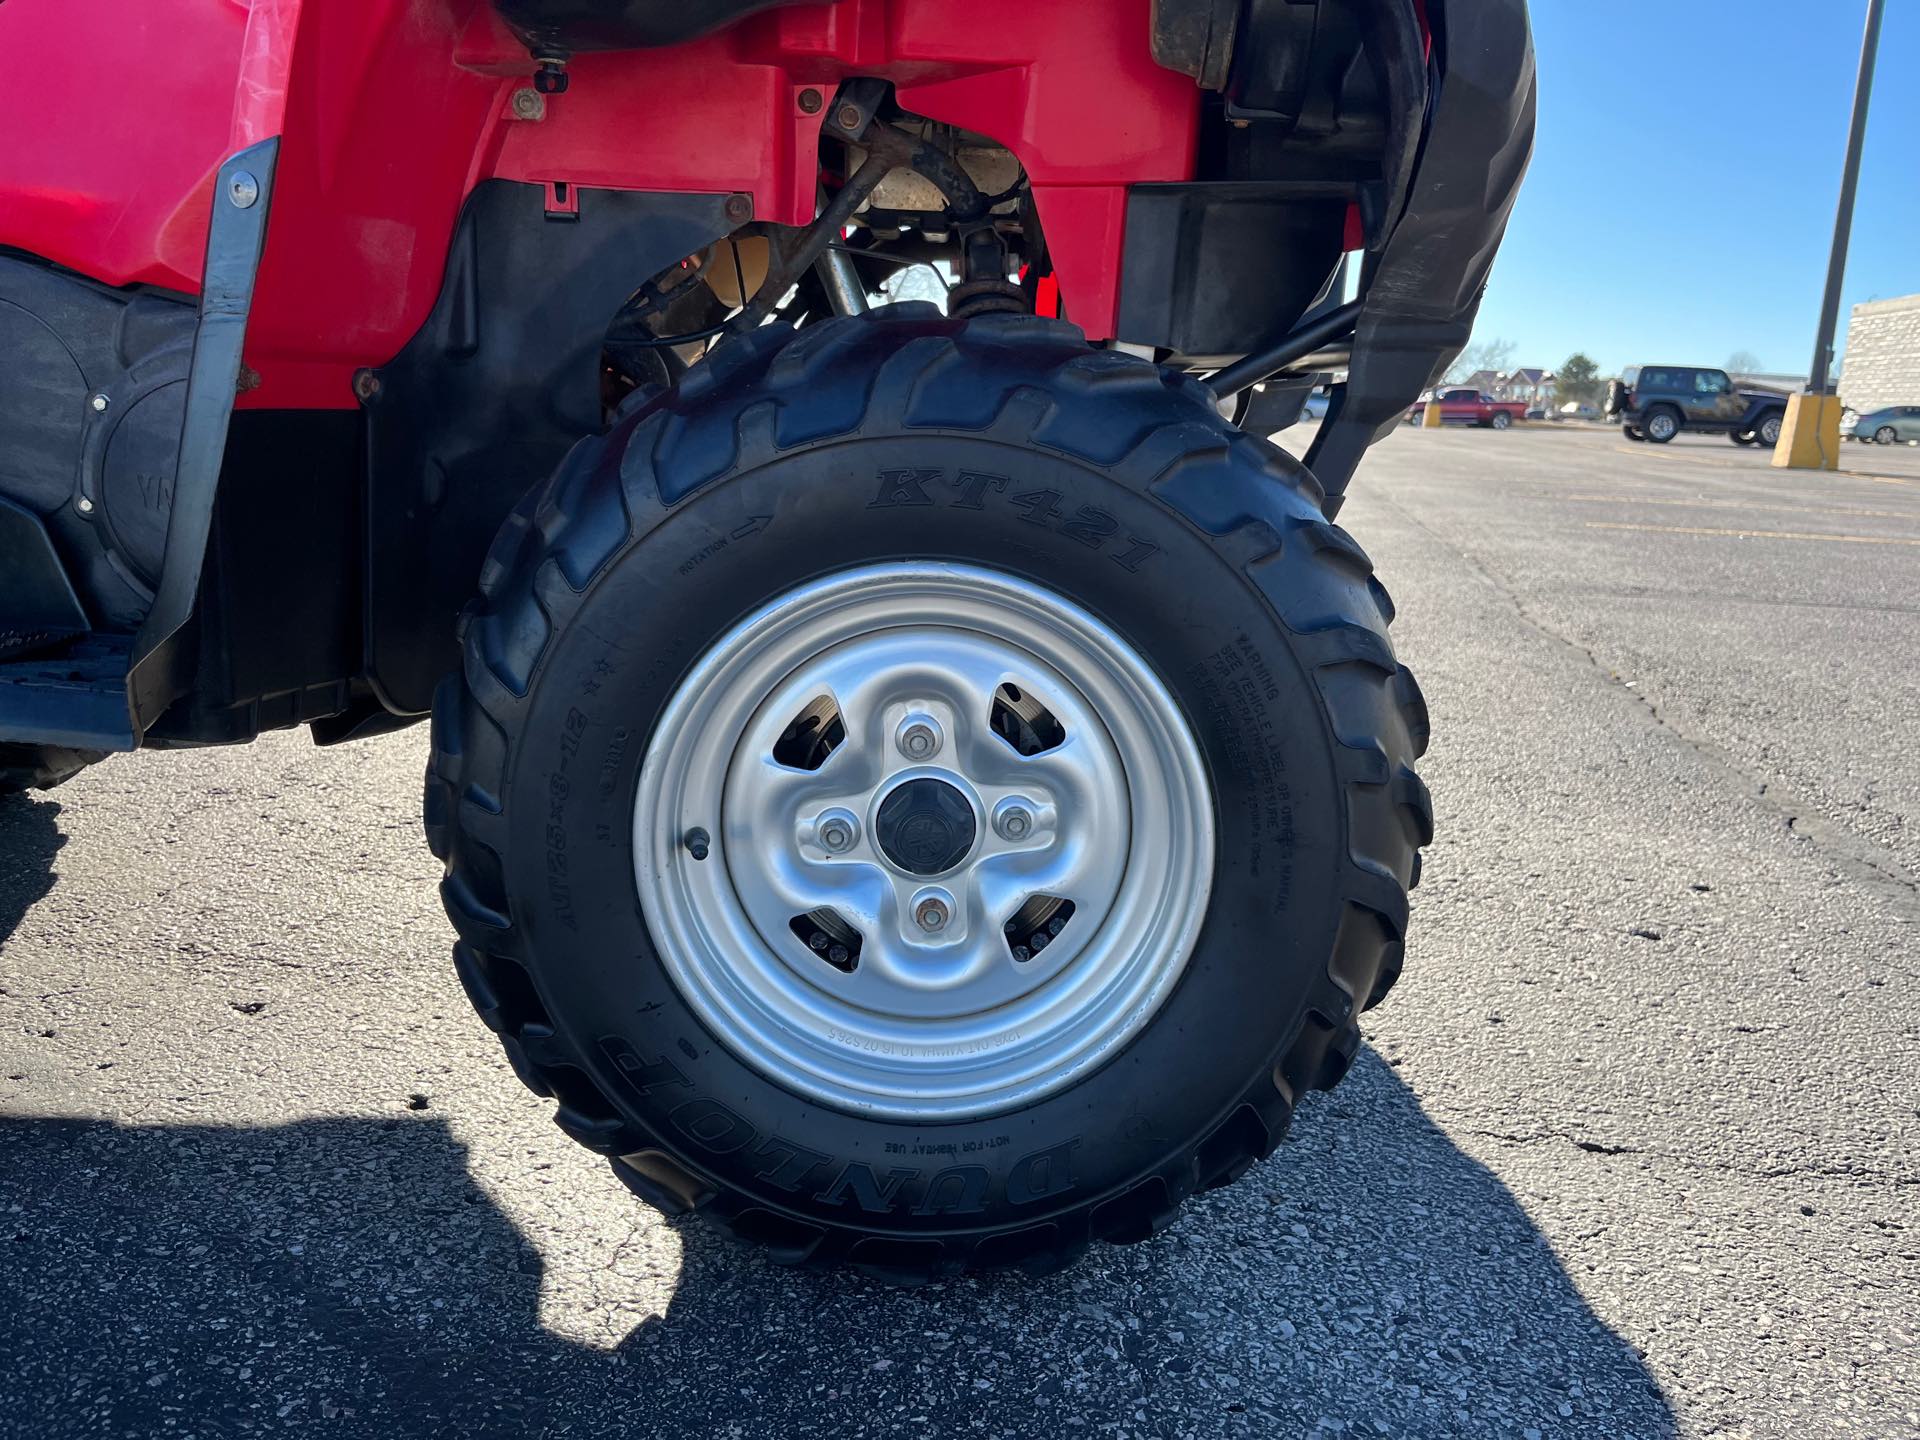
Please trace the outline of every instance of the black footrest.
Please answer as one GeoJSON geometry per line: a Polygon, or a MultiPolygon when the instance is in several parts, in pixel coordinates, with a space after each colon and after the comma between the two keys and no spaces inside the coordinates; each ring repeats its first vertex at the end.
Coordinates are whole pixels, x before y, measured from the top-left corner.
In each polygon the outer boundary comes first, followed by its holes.
{"type": "Polygon", "coordinates": [[[75,642],[61,653],[0,663],[0,740],[110,751],[131,751],[135,746],[126,686],[132,637],[96,636],[75,642]]]}

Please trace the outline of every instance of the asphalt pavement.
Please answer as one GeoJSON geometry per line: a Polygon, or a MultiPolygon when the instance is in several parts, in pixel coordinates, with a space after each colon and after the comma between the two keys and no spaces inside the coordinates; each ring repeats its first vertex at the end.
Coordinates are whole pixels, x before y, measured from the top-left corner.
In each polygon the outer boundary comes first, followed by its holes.
{"type": "Polygon", "coordinates": [[[1425,684],[1436,737],[1424,767],[1439,812],[1402,983],[1368,1022],[1369,1047],[1339,1092],[1310,1099],[1280,1153],[1143,1245],[1102,1251],[1058,1278],[985,1277],[914,1291],[785,1270],[640,1206],[520,1088],[457,988],[417,813],[423,730],[325,751],[285,734],[244,749],[115,758],[50,795],[0,802],[0,1436],[68,1437],[230,1434],[632,1436],[1920,1436],[1920,1061],[1920,453],[1859,448],[1854,476],[1783,472],[1721,440],[1630,446],[1612,431],[1397,432],[1365,463],[1344,516],[1399,601],[1396,641],[1425,684]]]}

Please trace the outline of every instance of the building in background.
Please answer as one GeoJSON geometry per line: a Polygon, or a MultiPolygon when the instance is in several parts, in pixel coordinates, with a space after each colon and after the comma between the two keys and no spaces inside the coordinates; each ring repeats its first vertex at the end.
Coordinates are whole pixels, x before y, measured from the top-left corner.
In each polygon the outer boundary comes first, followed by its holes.
{"type": "Polygon", "coordinates": [[[1544,405],[1551,397],[1556,377],[1555,372],[1540,367],[1520,367],[1501,374],[1494,389],[1496,398],[1525,402],[1530,406],[1544,405]]]}
{"type": "Polygon", "coordinates": [[[1496,400],[1509,401],[1524,401],[1530,405],[1544,405],[1551,397],[1556,376],[1553,371],[1532,367],[1521,367],[1509,370],[1477,369],[1456,384],[1461,387],[1477,390],[1496,400]]]}
{"type": "Polygon", "coordinates": [[[1920,404],[1920,294],[1866,303],[1853,306],[1838,389],[1845,406],[1862,413],[1897,404],[1920,404]]]}

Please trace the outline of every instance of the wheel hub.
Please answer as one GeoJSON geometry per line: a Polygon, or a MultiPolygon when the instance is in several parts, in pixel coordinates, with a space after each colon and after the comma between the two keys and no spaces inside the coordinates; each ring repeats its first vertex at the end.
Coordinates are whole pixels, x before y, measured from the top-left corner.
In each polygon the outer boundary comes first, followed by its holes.
{"type": "Polygon", "coordinates": [[[1185,966],[1206,910],[1214,852],[1211,792],[1180,708],[1142,658],[1106,626],[1059,595],[997,571],[905,561],[843,573],[784,595],[724,634],[681,685],[654,731],[635,801],[637,890],[663,966],[704,1023],[740,1058],[787,1088],[846,1109],[909,1118],[957,1118],[1003,1111],[1061,1088],[1110,1055],[1153,1016],[1185,966]],[[709,857],[696,861],[681,842],[697,828],[712,837],[709,857]]]}
{"type": "Polygon", "coordinates": [[[936,876],[956,867],[972,848],[978,828],[973,808],[961,791],[944,779],[925,776],[906,781],[887,794],[877,809],[875,832],[880,849],[887,860],[906,872],[921,876],[936,876]]]}

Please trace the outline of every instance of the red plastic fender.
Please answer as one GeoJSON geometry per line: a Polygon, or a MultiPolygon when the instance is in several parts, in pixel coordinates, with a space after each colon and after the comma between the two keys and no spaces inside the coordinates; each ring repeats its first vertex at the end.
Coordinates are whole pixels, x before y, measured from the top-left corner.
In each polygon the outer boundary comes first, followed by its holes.
{"type": "Polygon", "coordinates": [[[249,325],[245,362],[260,378],[237,402],[244,407],[347,408],[354,370],[390,361],[424,320],[438,291],[459,206],[477,183],[492,177],[582,187],[582,223],[590,224],[593,188],[747,193],[759,219],[797,225],[812,217],[819,112],[802,109],[799,96],[857,74],[891,79],[907,109],[992,136],[1014,150],[1031,180],[1067,315],[1097,340],[1113,333],[1128,184],[1191,179],[1200,96],[1192,81],[1151,61],[1147,0],[972,0],[857,0],[768,11],[724,32],[676,47],[576,56],[566,93],[545,98],[543,119],[519,119],[511,102],[533,69],[528,54],[483,0],[90,0],[9,0],[0,6],[0,53],[35,55],[35,80],[0,97],[0,240],[108,282],[198,290],[214,167],[231,152],[275,133],[282,136],[268,236],[249,325]]]}

